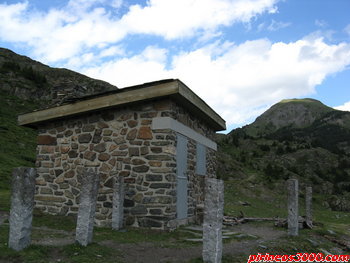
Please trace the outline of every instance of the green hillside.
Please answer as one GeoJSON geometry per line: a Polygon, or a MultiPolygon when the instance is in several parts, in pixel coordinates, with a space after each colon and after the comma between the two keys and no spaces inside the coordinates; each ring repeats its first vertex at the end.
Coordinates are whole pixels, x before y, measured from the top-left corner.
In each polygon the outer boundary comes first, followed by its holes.
{"type": "Polygon", "coordinates": [[[24,56],[21,56],[7,49],[0,48],[0,189],[9,189],[10,183],[11,173],[14,167],[23,166],[34,166],[35,159],[36,137],[36,131],[28,128],[21,127],[17,125],[17,117],[19,114],[32,111],[36,109],[64,103],[73,98],[87,96],[91,94],[109,91],[118,88],[108,83],[100,80],[93,79],[70,70],[58,68],[52,68],[48,66],[24,56]]]}
{"type": "Polygon", "coordinates": [[[259,117],[250,125],[234,130],[219,142],[220,147],[219,156],[220,163],[219,174],[226,179],[238,179],[262,184],[270,188],[282,187],[283,183],[289,178],[296,178],[300,180],[302,186],[309,185],[313,186],[316,193],[322,194],[325,206],[340,211],[350,211],[350,112],[338,111],[324,105],[318,101],[310,99],[284,100],[274,105],[259,117]]]}
{"type": "Polygon", "coordinates": [[[17,125],[17,116],[18,114],[30,111],[38,107],[38,105],[34,103],[22,100],[14,96],[8,94],[3,91],[0,91],[0,164],[0,188],[7,189],[10,187],[10,175],[14,167],[25,166],[33,166],[35,161],[36,133],[33,129],[22,127],[17,125]]]}

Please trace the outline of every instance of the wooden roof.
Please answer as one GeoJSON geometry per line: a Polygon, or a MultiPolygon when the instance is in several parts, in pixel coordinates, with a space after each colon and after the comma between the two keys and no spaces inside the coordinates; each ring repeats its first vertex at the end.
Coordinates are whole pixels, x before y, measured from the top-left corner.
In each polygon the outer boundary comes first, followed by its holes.
{"type": "Polygon", "coordinates": [[[212,128],[216,131],[226,130],[226,125],[224,120],[200,98],[182,82],[176,79],[169,79],[160,81],[152,82],[108,92],[82,98],[67,104],[59,106],[24,114],[18,116],[18,124],[24,126],[37,126],[41,123],[48,121],[85,113],[121,106],[128,104],[150,100],[160,98],[168,97],[173,99],[193,114],[206,122],[212,128]]]}

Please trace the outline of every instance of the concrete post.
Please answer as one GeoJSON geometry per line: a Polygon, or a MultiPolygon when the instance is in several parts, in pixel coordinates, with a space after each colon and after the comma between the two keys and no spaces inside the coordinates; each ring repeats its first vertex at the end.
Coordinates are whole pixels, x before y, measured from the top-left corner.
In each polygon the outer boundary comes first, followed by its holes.
{"type": "Polygon", "coordinates": [[[118,230],[123,228],[124,207],[124,177],[122,176],[116,175],[115,177],[114,190],[113,198],[112,219],[112,227],[114,230],[118,230]]]}
{"type": "Polygon", "coordinates": [[[80,197],[80,201],[77,220],[76,233],[76,242],[83,246],[87,246],[88,244],[92,242],[93,231],[96,203],[98,193],[99,183],[99,177],[98,173],[92,170],[85,169],[82,177],[80,197]]]}
{"type": "Polygon", "coordinates": [[[305,199],[306,217],[306,223],[307,227],[311,228],[313,227],[312,218],[312,187],[306,187],[305,195],[305,199]]]}
{"type": "Polygon", "coordinates": [[[35,183],[36,171],[34,168],[20,167],[13,170],[12,181],[12,185],[11,206],[9,222],[10,223],[9,240],[9,247],[17,251],[19,251],[25,248],[30,245],[31,239],[31,235],[33,212],[34,203],[35,183]]]}
{"type": "Polygon", "coordinates": [[[221,263],[222,255],[222,226],[223,218],[224,196],[224,185],[223,181],[211,178],[207,178],[206,182],[205,191],[204,212],[203,235],[203,252],[202,250],[203,261],[207,263],[221,263]]]}
{"type": "Polygon", "coordinates": [[[298,180],[294,179],[290,179],[287,181],[288,199],[288,235],[291,236],[298,236],[299,225],[298,218],[298,180]]]}

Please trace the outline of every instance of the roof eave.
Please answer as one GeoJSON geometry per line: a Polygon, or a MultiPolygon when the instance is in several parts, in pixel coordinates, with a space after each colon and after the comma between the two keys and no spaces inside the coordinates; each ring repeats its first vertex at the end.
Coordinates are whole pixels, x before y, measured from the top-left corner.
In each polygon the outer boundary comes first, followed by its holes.
{"type": "Polygon", "coordinates": [[[179,80],[174,80],[165,83],[153,82],[136,89],[131,88],[121,89],[116,93],[80,101],[78,101],[68,104],[42,110],[20,115],[18,117],[18,124],[24,126],[36,127],[41,123],[55,119],[81,114],[87,112],[97,111],[133,103],[165,97],[171,97],[176,99],[179,103],[192,110],[210,124],[216,131],[225,130],[226,128],[225,121],[183,83],[179,80]]]}

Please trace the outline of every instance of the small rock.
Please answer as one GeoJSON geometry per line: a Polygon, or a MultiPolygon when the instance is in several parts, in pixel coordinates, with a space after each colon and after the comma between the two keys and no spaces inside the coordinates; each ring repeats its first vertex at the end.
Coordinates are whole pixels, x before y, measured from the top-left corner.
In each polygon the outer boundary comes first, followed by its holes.
{"type": "Polygon", "coordinates": [[[320,248],[319,251],[326,255],[332,255],[330,252],[322,248],[320,248]]]}
{"type": "Polygon", "coordinates": [[[185,239],[185,241],[196,242],[203,242],[203,239],[201,238],[196,239],[194,238],[188,238],[190,239],[185,239]]]}
{"type": "Polygon", "coordinates": [[[223,234],[228,235],[236,235],[239,233],[235,232],[223,231],[223,234]]]}
{"type": "Polygon", "coordinates": [[[203,231],[203,228],[200,226],[187,226],[189,227],[185,227],[185,229],[196,231],[203,231]]]}
{"type": "Polygon", "coordinates": [[[243,206],[251,206],[251,204],[249,202],[245,201],[238,201],[239,204],[243,206]]]}
{"type": "Polygon", "coordinates": [[[307,239],[307,241],[309,241],[313,246],[317,246],[318,244],[318,242],[314,240],[310,239],[307,239]]]}
{"type": "Polygon", "coordinates": [[[268,247],[260,244],[258,247],[263,249],[267,249],[268,247]]]}
{"type": "Polygon", "coordinates": [[[332,230],[328,229],[327,232],[332,235],[333,235],[337,234],[332,230]]]}
{"type": "Polygon", "coordinates": [[[243,238],[248,236],[245,234],[238,234],[240,235],[236,235],[235,237],[239,238],[243,238]]]}

